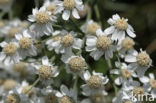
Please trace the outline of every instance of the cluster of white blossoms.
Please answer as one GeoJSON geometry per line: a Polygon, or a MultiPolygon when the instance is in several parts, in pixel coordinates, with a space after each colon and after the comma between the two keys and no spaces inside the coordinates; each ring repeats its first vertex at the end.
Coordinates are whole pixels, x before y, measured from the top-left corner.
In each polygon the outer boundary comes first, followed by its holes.
{"type": "MultiPolygon", "coordinates": [[[[82,0],[46,0],[41,8],[37,8],[37,7],[32,10],[32,15],[28,15],[28,21],[22,21],[16,18],[11,20],[0,20],[0,60],[0,103],[108,103],[106,99],[110,91],[105,87],[111,86],[113,92],[115,96],[112,100],[113,103],[143,103],[137,99],[138,95],[151,94],[153,98],[156,98],[156,79],[153,73],[150,73],[148,77],[145,73],[152,65],[152,60],[146,51],[142,50],[138,51],[134,49],[135,43],[134,39],[136,35],[132,26],[128,23],[128,19],[121,17],[117,14],[114,15],[107,21],[111,26],[103,30],[100,24],[92,20],[88,20],[80,27],[75,23],[74,19],[81,19],[80,13],[83,8],[83,4],[82,0]],[[105,67],[99,69],[107,69],[107,73],[96,72],[96,68],[90,66],[90,61],[98,61],[102,59],[108,62],[109,69],[105,67]],[[67,28],[65,24],[72,22],[72,27],[67,28]],[[129,94],[132,92],[136,97],[134,101],[129,94]],[[62,24],[59,24],[59,19],[62,24]]],[[[0,8],[3,12],[7,12],[10,10],[13,0],[0,0],[0,8]]]]}

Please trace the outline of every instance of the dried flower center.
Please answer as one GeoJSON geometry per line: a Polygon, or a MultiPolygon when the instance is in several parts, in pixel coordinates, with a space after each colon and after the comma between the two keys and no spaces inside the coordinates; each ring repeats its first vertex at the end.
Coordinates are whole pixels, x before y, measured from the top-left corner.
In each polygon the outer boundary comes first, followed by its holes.
{"type": "Polygon", "coordinates": [[[17,49],[18,49],[16,45],[12,43],[7,44],[4,48],[4,52],[8,55],[12,55],[16,53],[17,49]]]}
{"type": "Polygon", "coordinates": [[[7,95],[6,102],[7,103],[20,103],[20,97],[16,94],[12,93],[14,94],[11,94],[7,95]]]}
{"type": "Polygon", "coordinates": [[[52,68],[51,70],[51,66],[43,65],[41,67],[40,65],[39,72],[39,76],[44,79],[50,79],[52,77],[53,73],[52,68]]]}
{"type": "Polygon", "coordinates": [[[97,75],[93,75],[93,77],[92,75],[88,81],[88,83],[87,83],[90,88],[97,89],[101,87],[103,82],[102,78],[97,75]]]}
{"type": "Polygon", "coordinates": [[[128,101],[123,102],[126,103],[132,103],[134,102],[128,101]]]}
{"type": "Polygon", "coordinates": [[[53,4],[50,4],[49,7],[48,5],[46,9],[52,13],[53,15],[54,13],[54,12],[56,8],[57,7],[53,4]]]}
{"type": "Polygon", "coordinates": [[[148,54],[144,52],[142,52],[138,54],[136,58],[137,59],[137,63],[141,66],[143,67],[148,66],[150,62],[150,58],[148,54]]]}
{"type": "Polygon", "coordinates": [[[75,1],[73,0],[64,0],[63,5],[65,8],[66,9],[72,10],[75,6],[75,1]]]}
{"type": "Polygon", "coordinates": [[[152,79],[150,80],[150,84],[152,88],[156,88],[156,80],[152,79]]]}
{"type": "Polygon", "coordinates": [[[97,95],[92,95],[91,98],[92,103],[103,103],[104,96],[100,94],[95,94],[97,95]]]}
{"type": "Polygon", "coordinates": [[[101,27],[95,22],[88,24],[86,28],[86,33],[88,34],[95,35],[97,30],[101,27]]]}
{"type": "Polygon", "coordinates": [[[63,96],[63,98],[62,96],[59,102],[60,103],[75,103],[73,99],[72,98],[67,96],[63,96]]]}
{"type": "Polygon", "coordinates": [[[122,45],[123,49],[128,50],[129,50],[133,47],[135,43],[134,42],[131,38],[127,37],[122,41],[122,45]]]}
{"type": "Polygon", "coordinates": [[[22,72],[25,67],[26,66],[24,62],[20,62],[18,63],[13,65],[13,69],[17,72],[22,72]]]}
{"type": "Polygon", "coordinates": [[[3,82],[5,83],[3,84],[4,90],[10,90],[14,88],[15,88],[16,84],[17,83],[13,80],[9,79],[3,82]]]}
{"type": "Polygon", "coordinates": [[[74,38],[71,34],[67,34],[61,38],[61,43],[64,47],[68,47],[72,45],[73,45],[74,41],[74,38]]]}
{"type": "Polygon", "coordinates": [[[45,99],[46,103],[58,103],[58,98],[52,93],[48,93],[50,94],[46,95],[44,99],[45,99]]]}
{"type": "Polygon", "coordinates": [[[29,95],[27,96],[31,96],[33,93],[34,92],[32,88],[31,90],[31,86],[27,85],[28,86],[24,86],[21,93],[24,94],[29,95]]]}
{"type": "Polygon", "coordinates": [[[0,27],[1,27],[5,26],[5,22],[1,21],[0,22],[0,27]]]}
{"type": "Polygon", "coordinates": [[[131,72],[126,69],[122,69],[122,75],[126,78],[130,78],[132,74],[131,72]]]}
{"type": "Polygon", "coordinates": [[[11,1],[9,0],[0,0],[0,4],[5,5],[3,4],[7,4],[11,1]]]}
{"type": "Polygon", "coordinates": [[[71,58],[69,62],[69,66],[71,71],[74,72],[79,72],[83,70],[86,65],[86,62],[80,57],[73,57],[75,58],[71,58]]]}
{"type": "Polygon", "coordinates": [[[31,39],[27,37],[23,37],[19,42],[20,47],[23,49],[29,49],[32,44],[32,40],[31,39]]]}
{"type": "Polygon", "coordinates": [[[111,45],[111,39],[109,37],[105,36],[98,36],[97,39],[96,45],[98,49],[104,51],[108,49],[111,45]]]}
{"type": "Polygon", "coordinates": [[[140,96],[144,95],[145,91],[144,92],[144,88],[140,87],[133,87],[135,88],[131,91],[133,91],[133,95],[137,97],[140,96]]]}
{"type": "Polygon", "coordinates": [[[36,19],[37,23],[44,24],[48,23],[50,20],[50,16],[47,12],[43,11],[39,12],[36,14],[36,19]]]}
{"type": "Polygon", "coordinates": [[[16,27],[13,27],[9,29],[8,33],[9,37],[15,37],[15,34],[20,32],[20,29],[16,27]]]}
{"type": "Polygon", "coordinates": [[[122,30],[126,30],[128,28],[128,24],[126,20],[124,18],[116,20],[115,24],[114,24],[116,28],[122,30]]]}

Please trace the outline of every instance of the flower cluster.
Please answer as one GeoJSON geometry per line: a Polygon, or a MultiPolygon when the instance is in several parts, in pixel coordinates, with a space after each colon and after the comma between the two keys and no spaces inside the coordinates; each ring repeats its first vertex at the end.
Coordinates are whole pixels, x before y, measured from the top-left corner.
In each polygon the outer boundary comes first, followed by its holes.
{"type": "MultiPolygon", "coordinates": [[[[138,99],[132,100],[130,94],[132,91],[135,96],[142,94],[151,94],[153,98],[156,98],[156,80],[153,73],[149,73],[149,77],[144,74],[152,65],[152,61],[148,53],[141,49],[138,51],[134,49],[135,43],[134,39],[136,35],[132,26],[128,23],[128,19],[121,17],[117,14],[114,15],[107,21],[110,27],[103,29],[100,24],[99,24],[93,20],[88,20],[80,27],[75,23],[77,19],[81,19],[81,13],[83,10],[83,4],[82,0],[52,0],[54,1],[46,0],[42,6],[43,7],[37,8],[37,7],[32,10],[32,15],[28,15],[28,21],[23,21],[19,19],[7,20],[0,20],[0,34],[1,41],[0,45],[1,49],[0,54],[0,103],[106,103],[106,98],[109,94],[108,86],[111,84],[115,94],[115,96],[112,101],[114,103],[142,103],[138,99]],[[107,69],[107,73],[96,72],[96,68],[91,67],[89,62],[92,61],[96,62],[102,59],[108,63],[108,66],[100,69],[107,69]],[[72,28],[67,28],[65,24],[72,22],[72,28]],[[60,20],[63,24],[58,24],[60,20]]],[[[0,0],[0,9],[5,12],[8,12],[11,6],[13,0],[0,0]]]]}

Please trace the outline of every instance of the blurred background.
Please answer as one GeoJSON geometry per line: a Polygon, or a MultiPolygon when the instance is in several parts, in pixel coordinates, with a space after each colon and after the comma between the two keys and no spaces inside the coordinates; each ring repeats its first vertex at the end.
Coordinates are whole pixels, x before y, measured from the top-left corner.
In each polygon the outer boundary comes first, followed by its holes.
{"type": "MultiPolygon", "coordinates": [[[[149,69],[147,73],[151,72],[155,72],[156,75],[156,62],[155,64],[156,58],[156,0],[82,0],[85,2],[86,6],[85,5],[86,9],[85,11],[82,15],[82,19],[81,22],[84,23],[87,17],[87,13],[89,12],[92,19],[100,23],[101,24],[103,29],[104,29],[109,26],[107,22],[107,21],[113,14],[117,13],[121,16],[129,19],[129,25],[130,23],[133,27],[137,36],[135,40],[136,42],[136,49],[139,51],[140,48],[147,51],[150,55],[153,61],[153,67],[150,69],[149,69]]],[[[13,4],[12,11],[13,9],[13,17],[17,17],[23,20],[26,20],[28,16],[28,15],[32,13],[32,8],[39,7],[43,4],[44,0],[15,0],[13,4]]],[[[100,68],[106,67],[105,66],[106,64],[104,60],[102,59],[96,63],[92,60],[89,57],[88,61],[92,68],[96,68],[96,71],[103,72],[104,74],[105,70],[100,68]]],[[[5,15],[4,18],[7,18],[8,16],[9,15],[5,15]]]]}

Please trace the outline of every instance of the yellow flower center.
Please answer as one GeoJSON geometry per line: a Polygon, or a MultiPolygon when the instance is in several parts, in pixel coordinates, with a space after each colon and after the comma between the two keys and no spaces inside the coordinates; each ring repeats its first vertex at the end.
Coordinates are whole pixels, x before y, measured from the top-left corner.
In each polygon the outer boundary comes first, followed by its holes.
{"type": "Polygon", "coordinates": [[[62,96],[59,102],[60,103],[75,103],[73,99],[67,96],[63,96],[63,98],[62,96]]]}
{"type": "Polygon", "coordinates": [[[90,88],[97,89],[101,87],[103,82],[102,78],[97,75],[93,75],[93,77],[92,75],[88,81],[88,83],[87,83],[90,88]]]}
{"type": "Polygon", "coordinates": [[[58,103],[58,98],[54,95],[56,94],[50,93],[47,95],[46,95],[44,99],[45,99],[46,103],[58,103]]]}
{"type": "Polygon", "coordinates": [[[43,65],[41,66],[40,67],[39,72],[39,76],[44,79],[50,79],[52,77],[53,73],[52,68],[51,70],[51,66],[43,65]]]}
{"type": "Polygon", "coordinates": [[[75,58],[70,59],[69,64],[70,70],[73,72],[79,72],[83,70],[86,65],[86,63],[82,58],[78,57],[73,57],[75,58]]]}
{"type": "Polygon", "coordinates": [[[88,34],[95,35],[97,30],[101,27],[95,22],[88,24],[86,28],[86,33],[88,34]]]}
{"type": "Polygon", "coordinates": [[[133,91],[133,95],[137,97],[140,96],[144,95],[145,91],[144,88],[140,87],[133,87],[135,88],[131,91],[133,91]]]}
{"type": "Polygon", "coordinates": [[[96,45],[98,49],[104,51],[108,49],[111,45],[112,43],[111,44],[111,39],[109,37],[105,36],[98,36],[97,39],[96,45]]]}
{"type": "Polygon", "coordinates": [[[135,43],[134,42],[131,38],[127,37],[122,41],[122,45],[123,49],[128,50],[129,50],[133,47],[135,43]]]}
{"type": "Polygon", "coordinates": [[[126,69],[122,69],[122,73],[123,77],[128,78],[130,78],[132,74],[131,72],[126,69]]]}
{"type": "Polygon", "coordinates": [[[9,29],[8,33],[9,37],[15,37],[15,34],[20,32],[20,29],[16,27],[13,27],[9,29]]]}
{"type": "Polygon", "coordinates": [[[12,55],[16,53],[17,49],[18,49],[16,45],[12,43],[7,44],[4,48],[4,52],[8,55],[12,55]]]}
{"type": "Polygon", "coordinates": [[[128,24],[126,20],[124,18],[116,20],[115,24],[114,24],[116,28],[122,30],[126,30],[128,28],[128,24]]]}
{"type": "Polygon", "coordinates": [[[3,84],[4,90],[11,90],[11,89],[15,88],[16,84],[17,83],[13,80],[9,79],[5,81],[4,82],[3,84]]]}
{"type": "Polygon", "coordinates": [[[61,38],[61,43],[64,47],[68,47],[73,45],[74,41],[74,38],[71,34],[67,34],[61,38]]]}
{"type": "Polygon", "coordinates": [[[48,5],[46,9],[52,13],[53,15],[56,8],[56,6],[52,4],[49,5],[49,7],[48,5]]]}
{"type": "Polygon", "coordinates": [[[75,1],[73,0],[64,0],[63,5],[65,8],[66,9],[72,10],[75,6],[75,1]]]}
{"type": "Polygon", "coordinates": [[[23,49],[29,49],[32,44],[32,40],[31,39],[27,37],[23,37],[19,42],[20,47],[23,49]]]}
{"type": "Polygon", "coordinates": [[[137,58],[137,62],[140,66],[144,67],[149,65],[150,61],[150,58],[148,54],[144,52],[142,52],[138,54],[136,58],[137,58]]]}
{"type": "Polygon", "coordinates": [[[36,14],[36,19],[37,23],[41,24],[45,24],[49,22],[50,20],[50,16],[47,12],[43,11],[39,12],[36,14]]]}
{"type": "Polygon", "coordinates": [[[156,80],[152,79],[150,80],[150,84],[152,88],[156,88],[156,80]]]}
{"type": "Polygon", "coordinates": [[[18,63],[13,65],[13,69],[17,72],[22,72],[25,67],[26,66],[24,62],[20,62],[18,63]]]}
{"type": "Polygon", "coordinates": [[[12,94],[7,95],[6,102],[7,103],[20,103],[20,97],[16,94],[12,93],[12,94]]]}

